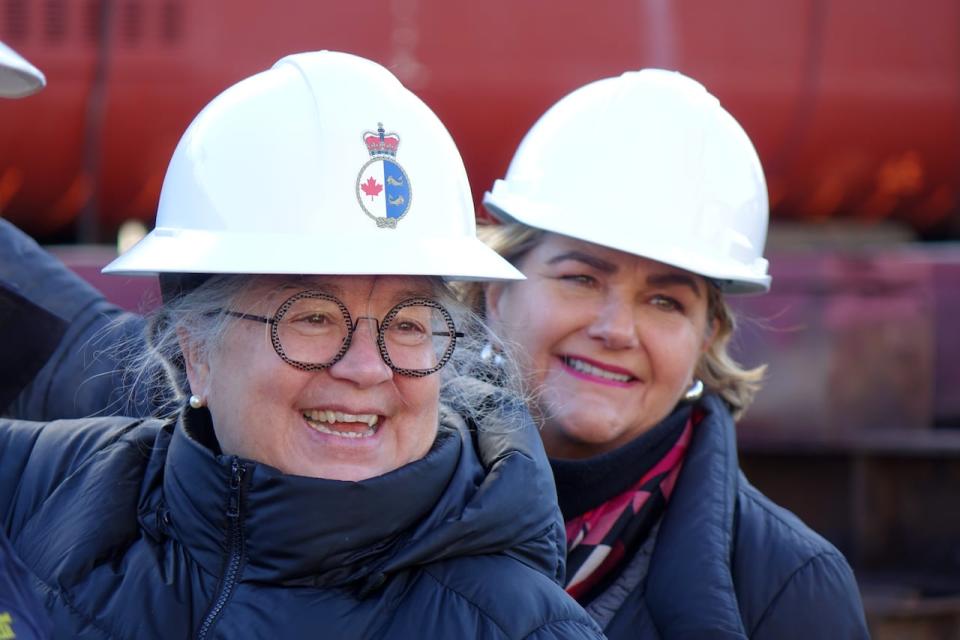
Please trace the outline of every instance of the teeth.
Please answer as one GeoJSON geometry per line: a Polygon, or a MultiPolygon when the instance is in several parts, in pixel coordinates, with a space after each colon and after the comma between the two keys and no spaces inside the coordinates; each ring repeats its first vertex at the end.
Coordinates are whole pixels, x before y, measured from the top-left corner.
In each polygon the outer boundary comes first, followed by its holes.
{"type": "Polygon", "coordinates": [[[567,365],[576,370],[590,375],[614,381],[623,382],[628,382],[633,378],[630,375],[615,373],[598,368],[578,359],[567,357],[563,359],[567,365]]]}
{"type": "Polygon", "coordinates": [[[364,423],[371,427],[375,426],[380,418],[375,414],[352,414],[329,410],[308,410],[303,413],[305,418],[314,422],[341,423],[355,422],[364,423]]]}
{"type": "Polygon", "coordinates": [[[369,437],[375,434],[379,416],[375,414],[352,414],[329,410],[307,410],[302,414],[312,428],[320,432],[347,438],[362,438],[369,437]],[[334,424],[357,423],[366,425],[367,429],[360,431],[336,430],[326,427],[324,423],[334,424]]]}
{"type": "Polygon", "coordinates": [[[323,433],[345,438],[352,439],[365,438],[373,436],[376,432],[376,428],[370,427],[362,431],[339,431],[328,428],[321,423],[307,422],[311,427],[317,431],[323,433]]]}

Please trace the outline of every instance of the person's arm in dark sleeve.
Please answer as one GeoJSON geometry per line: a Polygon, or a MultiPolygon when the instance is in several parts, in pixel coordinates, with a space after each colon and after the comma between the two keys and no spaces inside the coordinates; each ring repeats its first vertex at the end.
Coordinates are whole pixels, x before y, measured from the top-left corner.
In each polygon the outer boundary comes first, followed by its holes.
{"type": "Polygon", "coordinates": [[[7,221],[0,219],[0,289],[5,290],[10,314],[0,336],[5,341],[17,340],[16,329],[30,323],[30,318],[49,323],[51,316],[63,321],[62,334],[52,351],[48,342],[16,345],[16,360],[0,360],[0,378],[8,396],[11,391],[18,392],[15,398],[0,397],[7,416],[40,421],[95,415],[120,415],[143,416],[153,414],[163,403],[156,389],[138,388],[131,383],[132,376],[123,367],[122,351],[145,347],[144,318],[126,312],[109,302],[95,289],[7,221]],[[44,365],[33,376],[37,359],[44,365]],[[34,364],[34,370],[22,365],[29,362],[34,364]]]}
{"type": "Polygon", "coordinates": [[[67,323],[52,313],[32,303],[21,295],[0,285],[0,366],[5,374],[0,378],[0,407],[8,407],[21,390],[28,386],[56,349],[66,330],[67,323]]]}

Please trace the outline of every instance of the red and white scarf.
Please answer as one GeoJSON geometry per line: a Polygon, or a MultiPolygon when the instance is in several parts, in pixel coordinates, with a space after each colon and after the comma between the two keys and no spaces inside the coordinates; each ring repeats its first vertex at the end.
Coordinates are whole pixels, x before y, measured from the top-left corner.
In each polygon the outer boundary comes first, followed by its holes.
{"type": "Polygon", "coordinates": [[[631,487],[595,508],[566,522],[567,548],[567,592],[581,603],[592,601],[598,586],[602,587],[622,561],[636,550],[663,513],[683,464],[684,457],[691,440],[695,418],[691,417],[687,422],[680,436],[670,450],[631,487]]]}

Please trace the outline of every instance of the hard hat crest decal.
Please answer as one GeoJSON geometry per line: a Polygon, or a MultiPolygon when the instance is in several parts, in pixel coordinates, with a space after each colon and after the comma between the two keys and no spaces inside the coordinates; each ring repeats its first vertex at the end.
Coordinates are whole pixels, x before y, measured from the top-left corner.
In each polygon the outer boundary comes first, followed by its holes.
{"type": "Polygon", "coordinates": [[[396,228],[397,222],[408,213],[412,198],[412,190],[407,174],[395,159],[401,138],[395,133],[386,133],[382,123],[378,123],[378,131],[364,131],[363,138],[371,157],[362,167],[356,180],[356,193],[358,202],[365,213],[376,222],[377,226],[383,228],[396,228]]]}

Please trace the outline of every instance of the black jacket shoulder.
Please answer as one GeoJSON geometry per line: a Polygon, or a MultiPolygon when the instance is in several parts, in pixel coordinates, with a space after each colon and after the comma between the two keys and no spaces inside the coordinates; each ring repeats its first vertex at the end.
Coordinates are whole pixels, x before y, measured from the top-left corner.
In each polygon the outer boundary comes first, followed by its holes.
{"type": "MultiPolygon", "coordinates": [[[[12,420],[2,420],[0,431],[0,512],[21,514],[20,520],[27,520],[45,500],[85,465],[97,463],[113,467],[125,463],[135,469],[140,469],[148,460],[155,437],[162,425],[161,421],[124,418],[96,418],[86,419],[60,420],[46,423],[12,420]]],[[[15,521],[9,530],[17,530],[15,521]]]]}
{"type": "Polygon", "coordinates": [[[741,473],[737,501],[738,517],[733,573],[738,602],[749,637],[789,638],[816,637],[831,628],[831,638],[865,638],[863,611],[856,582],[847,561],[834,546],[807,526],[791,512],[775,504],[752,485],[741,473]]]}
{"type": "Polygon", "coordinates": [[[658,532],[645,583],[637,587],[604,630],[612,640],[636,637],[636,628],[645,628],[645,638],[792,640],[869,638],[860,595],[851,568],[838,550],[786,509],[780,508],[750,484],[739,468],[734,425],[729,410],[718,396],[706,396],[697,406],[703,415],[696,427],[680,474],[658,532]]]}

